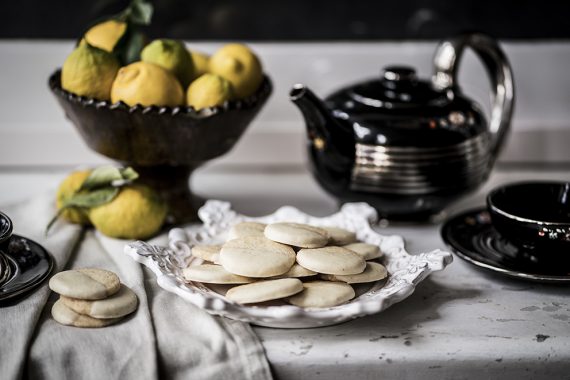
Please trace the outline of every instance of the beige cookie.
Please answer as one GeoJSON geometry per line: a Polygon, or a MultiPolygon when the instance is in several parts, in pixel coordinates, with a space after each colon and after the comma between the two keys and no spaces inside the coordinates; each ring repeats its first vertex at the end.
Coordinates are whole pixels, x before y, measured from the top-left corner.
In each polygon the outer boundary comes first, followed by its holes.
{"type": "Polygon", "coordinates": [[[382,256],[382,253],[377,245],[365,243],[357,242],[359,243],[354,243],[342,246],[356,253],[366,260],[370,260],[378,258],[382,256]]]}
{"type": "Polygon", "coordinates": [[[296,278],[312,276],[317,274],[317,273],[308,269],[307,269],[296,263],[294,263],[290,270],[285,273],[281,275],[277,276],[277,278],[296,278]]]}
{"type": "Polygon", "coordinates": [[[300,280],[293,278],[287,278],[283,279],[279,279],[260,281],[250,284],[238,286],[231,289],[226,293],[226,297],[233,301],[240,303],[256,303],[288,297],[303,291],[303,284],[300,280]]]}
{"type": "Polygon", "coordinates": [[[311,249],[301,249],[297,254],[297,263],[308,269],[319,273],[330,274],[346,275],[362,273],[366,266],[366,261],[357,254],[345,248],[333,246],[327,246],[327,247],[311,249]]]}
{"type": "Polygon", "coordinates": [[[183,276],[188,281],[195,281],[214,284],[238,284],[249,283],[253,281],[252,279],[230,273],[224,269],[221,265],[207,264],[198,265],[190,266],[184,269],[183,270],[183,276]]]}
{"type": "Polygon", "coordinates": [[[129,288],[122,283],[120,290],[115,294],[103,300],[83,300],[61,296],[60,301],[66,306],[77,313],[100,319],[119,318],[128,315],[136,310],[138,303],[138,299],[135,293],[129,288]]]}
{"type": "Polygon", "coordinates": [[[316,227],[304,224],[283,222],[268,225],[265,229],[264,233],[266,238],[281,243],[304,248],[314,248],[323,247],[328,243],[329,239],[327,231],[321,228],[316,227]]]}
{"type": "Polygon", "coordinates": [[[229,232],[228,240],[252,236],[257,237],[264,237],[264,231],[266,224],[255,222],[242,222],[232,226],[229,232]]]}
{"type": "Polygon", "coordinates": [[[289,246],[272,241],[263,237],[246,237],[231,240],[225,243],[220,253],[220,263],[228,272],[243,276],[257,278],[270,277],[280,275],[288,271],[292,267],[295,262],[295,251],[289,246]]]}
{"type": "Polygon", "coordinates": [[[118,292],[120,288],[120,281],[118,277],[115,273],[106,270],[94,268],[84,268],[86,269],[69,270],[58,273],[51,278],[49,282],[49,288],[58,294],[73,298],[88,300],[94,300],[103,299],[118,292]]]}
{"type": "Polygon", "coordinates": [[[123,318],[116,318],[100,319],[91,317],[86,315],[80,314],[67,307],[61,300],[57,300],[54,304],[51,310],[52,317],[59,323],[65,325],[79,327],[95,328],[108,326],[121,320],[123,318]]]}
{"type": "Polygon", "coordinates": [[[329,242],[328,244],[336,246],[341,246],[352,243],[356,241],[356,233],[341,228],[335,227],[323,227],[329,235],[329,242]]]}
{"type": "Polygon", "coordinates": [[[325,280],[345,282],[349,284],[364,283],[378,281],[387,277],[387,269],[382,265],[378,263],[374,262],[368,262],[365,269],[362,273],[358,274],[350,275],[338,275],[322,274],[319,276],[325,280]]]}
{"type": "Polygon", "coordinates": [[[337,306],[346,302],[355,297],[354,289],[348,284],[340,282],[318,281],[311,282],[307,282],[303,284],[304,290],[301,292],[287,299],[287,301],[292,304],[300,307],[313,308],[317,308],[337,306]]]}
{"type": "Polygon", "coordinates": [[[191,251],[192,255],[205,261],[211,262],[219,264],[219,255],[222,245],[197,245],[192,247],[191,251]]]}

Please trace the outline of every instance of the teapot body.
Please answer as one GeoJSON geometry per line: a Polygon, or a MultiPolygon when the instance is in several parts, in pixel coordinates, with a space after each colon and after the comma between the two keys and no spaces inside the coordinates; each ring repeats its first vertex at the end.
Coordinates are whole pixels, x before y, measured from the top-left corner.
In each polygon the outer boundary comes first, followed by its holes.
{"type": "Polygon", "coordinates": [[[377,209],[381,217],[392,219],[417,220],[427,219],[443,210],[449,204],[484,183],[488,177],[509,126],[514,97],[512,79],[508,63],[497,45],[485,36],[469,35],[440,43],[435,59],[436,71],[431,81],[417,79],[414,69],[400,66],[388,67],[379,78],[361,82],[336,92],[322,101],[303,85],[296,85],[290,93],[292,101],[299,107],[305,118],[307,128],[309,161],[312,173],[322,187],[342,202],[365,201],[377,209]],[[464,46],[472,47],[481,57],[491,75],[494,91],[493,110],[488,124],[479,104],[463,95],[455,80],[456,62],[464,46]]]}

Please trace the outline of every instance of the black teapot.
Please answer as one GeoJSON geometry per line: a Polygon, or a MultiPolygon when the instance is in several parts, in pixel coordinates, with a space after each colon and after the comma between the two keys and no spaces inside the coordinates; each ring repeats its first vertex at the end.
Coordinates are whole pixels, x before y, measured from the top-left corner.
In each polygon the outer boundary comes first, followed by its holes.
{"type": "Polygon", "coordinates": [[[445,40],[438,45],[434,60],[435,71],[430,81],[418,79],[413,68],[402,66],[386,67],[381,76],[337,91],[322,101],[304,85],[295,85],[290,92],[290,98],[301,110],[307,126],[309,158],[313,174],[324,189],[343,202],[364,201],[374,206],[382,217],[390,219],[415,220],[427,219],[441,211],[453,201],[485,182],[508,132],[514,104],[514,87],[511,69],[507,59],[496,41],[482,34],[468,34],[445,40]],[[463,95],[456,81],[458,64],[465,47],[473,49],[483,62],[489,74],[492,84],[493,105],[488,126],[479,105],[463,95]]]}

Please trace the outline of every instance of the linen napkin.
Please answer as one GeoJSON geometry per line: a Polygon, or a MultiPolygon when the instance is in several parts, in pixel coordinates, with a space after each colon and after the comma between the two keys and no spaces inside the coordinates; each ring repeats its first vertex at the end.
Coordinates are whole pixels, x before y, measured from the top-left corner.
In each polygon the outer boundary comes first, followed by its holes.
{"type": "MultiPolygon", "coordinates": [[[[2,343],[0,347],[0,371],[2,378],[11,379],[25,378],[60,379],[64,378],[103,379],[271,379],[271,373],[262,346],[249,324],[212,316],[178,297],[159,288],[153,273],[123,254],[125,241],[107,238],[89,229],[82,233],[81,227],[58,222],[46,239],[43,233],[46,224],[54,212],[53,205],[54,193],[48,193],[27,202],[2,209],[13,219],[16,233],[30,238],[45,246],[56,260],[55,273],[64,269],[87,267],[98,267],[116,272],[124,283],[136,292],[139,300],[137,312],[115,325],[99,329],[84,329],[60,325],[51,318],[51,307],[58,297],[47,288],[47,281],[28,297],[13,305],[3,305],[0,309],[0,324],[2,331],[2,343]]],[[[154,244],[164,244],[166,239],[164,235],[150,242],[154,244]]]]}

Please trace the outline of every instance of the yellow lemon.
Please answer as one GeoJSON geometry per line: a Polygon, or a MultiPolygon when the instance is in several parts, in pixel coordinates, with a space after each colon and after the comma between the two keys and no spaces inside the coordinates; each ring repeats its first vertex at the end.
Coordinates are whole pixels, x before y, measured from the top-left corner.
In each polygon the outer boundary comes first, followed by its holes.
{"type": "Polygon", "coordinates": [[[260,61],[257,57],[247,46],[240,44],[228,44],[219,49],[209,60],[209,72],[223,77],[232,83],[235,94],[238,98],[243,98],[252,95],[259,87],[263,79],[263,73],[260,61]]]}
{"type": "Polygon", "coordinates": [[[112,86],[111,93],[111,97],[113,104],[121,100],[131,107],[137,104],[145,106],[169,106],[174,107],[184,103],[184,92],[178,80],[167,70],[155,64],[140,61],[131,64],[120,69],[112,86]]]}
{"type": "Polygon", "coordinates": [[[225,79],[217,75],[211,74],[204,74],[192,82],[187,91],[187,105],[192,106],[197,110],[204,108],[222,105],[226,101],[231,99],[233,91],[231,83],[225,79]]]}
{"type": "Polygon", "coordinates": [[[167,212],[167,208],[164,202],[155,191],[145,185],[135,184],[122,188],[116,198],[106,204],[89,209],[89,217],[95,228],[105,235],[116,238],[131,239],[145,239],[151,237],[159,231],[165,219],[167,212]]]}
{"type": "Polygon", "coordinates": [[[208,72],[209,55],[197,51],[189,50],[190,54],[192,58],[194,66],[194,79],[199,77],[208,72]]]}
{"type": "MultiPolygon", "coordinates": [[[[68,199],[77,192],[85,180],[91,172],[90,170],[85,170],[81,171],[74,171],[61,182],[56,195],[56,204],[58,211],[68,199]]],[[[87,210],[81,208],[75,207],[66,209],[62,214],[63,218],[72,223],[88,225],[90,223],[87,214],[87,210]]]]}
{"type": "Polygon", "coordinates": [[[63,65],[61,75],[61,84],[63,89],[81,96],[91,97],[102,100],[108,100],[110,97],[111,87],[116,76],[120,66],[117,60],[112,54],[100,49],[85,44],[77,47],[66,59],[63,65]]]}
{"type": "Polygon", "coordinates": [[[111,53],[116,44],[123,35],[127,28],[127,24],[124,22],[116,20],[108,20],[92,26],[85,34],[84,38],[81,42],[83,45],[85,40],[91,45],[104,50],[111,53]]]}
{"type": "Polygon", "coordinates": [[[141,60],[158,65],[168,70],[176,76],[184,88],[186,88],[194,76],[194,66],[192,58],[190,54],[186,49],[183,43],[179,41],[166,39],[159,39],[152,42],[143,49],[141,53],[141,60]]]}

